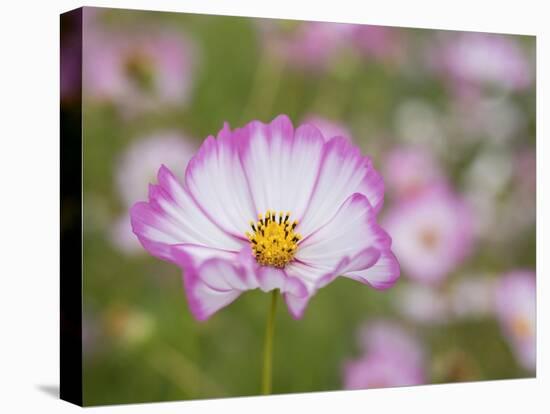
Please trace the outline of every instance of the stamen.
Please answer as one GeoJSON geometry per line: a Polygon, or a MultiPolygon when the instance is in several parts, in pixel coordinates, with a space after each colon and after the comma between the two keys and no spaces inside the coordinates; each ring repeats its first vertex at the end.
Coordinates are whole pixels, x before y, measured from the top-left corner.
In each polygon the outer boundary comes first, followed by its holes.
{"type": "Polygon", "coordinates": [[[253,234],[246,232],[246,235],[250,242],[253,253],[257,261],[261,265],[282,268],[288,263],[293,260],[301,235],[294,232],[298,224],[298,221],[289,222],[291,212],[282,212],[277,213],[271,210],[267,210],[265,215],[259,214],[257,223],[251,222],[249,226],[253,229],[253,234]]]}

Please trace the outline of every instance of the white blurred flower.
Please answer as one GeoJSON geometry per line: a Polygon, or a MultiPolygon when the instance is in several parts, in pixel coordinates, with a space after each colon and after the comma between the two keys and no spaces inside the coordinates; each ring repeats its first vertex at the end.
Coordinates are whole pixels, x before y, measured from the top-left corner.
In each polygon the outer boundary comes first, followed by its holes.
{"type": "Polygon", "coordinates": [[[479,274],[464,278],[462,278],[453,283],[450,289],[449,296],[449,301],[451,310],[455,317],[462,318],[480,318],[488,316],[492,313],[494,306],[494,279],[487,275],[479,274]]]}
{"type": "Polygon", "coordinates": [[[444,130],[441,120],[441,116],[434,107],[421,100],[406,100],[397,107],[395,115],[395,127],[398,137],[407,144],[424,146],[432,149],[436,152],[441,153],[445,151],[447,146],[444,130]]]}
{"type": "Polygon", "coordinates": [[[179,179],[183,179],[184,174],[187,164],[196,149],[188,138],[174,131],[168,131],[151,135],[133,142],[119,160],[116,173],[116,184],[119,196],[124,206],[122,214],[115,220],[110,229],[110,239],[114,246],[122,252],[128,254],[145,252],[131,229],[129,214],[129,209],[134,202],[147,198],[147,186],[143,184],[156,182],[156,175],[159,165],[165,165],[177,174],[179,179]]]}
{"type": "Polygon", "coordinates": [[[415,322],[426,324],[437,324],[446,322],[449,317],[449,310],[446,296],[441,290],[430,286],[410,283],[406,285],[402,285],[395,296],[394,305],[403,316],[415,322]]]}

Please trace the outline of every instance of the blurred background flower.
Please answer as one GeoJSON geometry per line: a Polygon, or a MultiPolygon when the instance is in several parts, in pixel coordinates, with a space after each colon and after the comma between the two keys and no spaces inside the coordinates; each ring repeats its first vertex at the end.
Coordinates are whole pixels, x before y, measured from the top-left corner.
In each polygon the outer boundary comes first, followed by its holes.
{"type": "MultiPolygon", "coordinates": [[[[394,251],[401,263],[402,276],[395,288],[381,294],[369,289],[357,289],[353,281],[338,277],[327,295],[322,290],[311,302],[307,316],[297,323],[280,311],[276,329],[287,333],[275,341],[274,393],[525,377],[535,372],[535,193],[536,189],[535,46],[534,37],[205,15],[85,8],[83,17],[84,37],[83,141],[84,145],[84,400],[88,405],[257,394],[263,324],[267,306],[264,296],[251,291],[203,325],[195,322],[186,308],[180,271],[145,254],[130,230],[127,211],[132,202],[143,198],[160,165],[165,164],[181,179],[191,155],[210,131],[218,131],[226,120],[235,128],[254,118],[265,122],[283,112],[295,123],[309,122],[328,136],[343,136],[358,145],[383,175],[387,195],[379,215],[393,239],[394,251]]],[[[62,68],[61,110],[78,114],[78,61],[64,60],[62,68]]],[[[78,39],[78,23],[62,29],[63,39],[78,39]]],[[[77,40],[62,43],[71,52],[77,40]]]]}
{"type": "Polygon", "coordinates": [[[527,53],[519,47],[513,36],[484,33],[455,33],[451,34],[441,34],[440,45],[434,49],[435,57],[435,63],[442,76],[448,80],[454,91],[461,95],[479,92],[479,88],[488,87],[493,87],[511,91],[522,90],[528,87],[532,81],[532,69],[529,65],[527,53]]]}
{"type": "Polygon", "coordinates": [[[427,379],[426,377],[424,349],[417,339],[397,324],[385,321],[372,321],[360,331],[360,343],[363,353],[360,358],[347,362],[344,367],[344,388],[349,389],[361,389],[417,385],[425,383],[427,379]]]}
{"type": "Polygon", "coordinates": [[[196,52],[190,40],[181,33],[170,29],[168,25],[157,27],[153,30],[142,30],[138,27],[124,30],[109,26],[101,21],[101,15],[98,11],[92,15],[87,14],[86,34],[83,39],[83,83],[86,98],[114,104],[125,114],[131,115],[147,110],[158,110],[161,105],[182,105],[188,101],[191,90],[193,73],[197,59],[196,52]]]}
{"type": "Polygon", "coordinates": [[[518,359],[518,362],[526,369],[530,371],[535,371],[536,365],[536,293],[535,276],[534,272],[523,270],[516,270],[503,275],[499,282],[496,292],[496,312],[503,331],[518,359]]]}
{"type": "Polygon", "coordinates": [[[132,231],[129,214],[130,207],[136,202],[147,198],[147,184],[152,184],[156,182],[156,176],[159,166],[164,164],[177,174],[179,179],[183,179],[186,166],[195,151],[195,147],[189,138],[175,131],[163,131],[144,138],[139,138],[128,147],[118,161],[116,175],[117,193],[120,197],[124,207],[121,216],[115,220],[112,227],[111,239],[115,247],[119,248],[123,252],[129,254],[145,252],[132,231]]]}
{"type": "Polygon", "coordinates": [[[431,153],[418,147],[401,147],[397,146],[384,158],[384,176],[386,185],[389,195],[398,200],[413,198],[426,189],[435,186],[441,185],[446,183],[446,179],[441,168],[436,161],[431,153]]]}
{"type": "Polygon", "coordinates": [[[440,282],[456,269],[471,252],[473,247],[473,240],[472,217],[469,208],[459,196],[446,187],[437,186],[426,189],[414,198],[400,203],[396,203],[386,216],[383,224],[394,241],[394,249],[402,267],[408,276],[417,281],[424,283],[436,283],[440,282]]]}
{"type": "Polygon", "coordinates": [[[265,47],[278,58],[283,60],[290,67],[312,71],[318,71],[324,69],[331,62],[342,47],[346,45],[354,28],[353,25],[321,22],[304,22],[269,19],[258,20],[258,28],[265,47]]]}

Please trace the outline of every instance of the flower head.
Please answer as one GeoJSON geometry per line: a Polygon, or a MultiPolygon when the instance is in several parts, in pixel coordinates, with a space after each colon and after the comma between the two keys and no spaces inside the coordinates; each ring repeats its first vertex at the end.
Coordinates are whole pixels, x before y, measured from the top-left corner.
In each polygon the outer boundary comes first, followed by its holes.
{"type": "Polygon", "coordinates": [[[504,334],[511,345],[520,363],[524,368],[534,371],[536,366],[536,292],[535,273],[527,270],[518,270],[507,273],[499,280],[496,291],[496,313],[504,334]]]}
{"type": "Polygon", "coordinates": [[[131,209],[132,229],[143,245],[152,255],[176,264],[183,269],[185,289],[191,310],[197,319],[203,320],[233,301],[243,292],[258,288],[264,291],[278,289],[283,293],[290,312],[296,318],[301,317],[309,300],[316,291],[341,275],[360,281],[378,289],[390,288],[399,276],[399,266],[391,250],[391,239],[375,221],[383,201],[383,182],[368,157],[364,157],[347,139],[336,137],[326,141],[317,128],[307,124],[295,129],[287,116],[279,116],[269,124],[254,121],[241,128],[232,131],[226,123],[216,138],[209,136],[187,166],[183,182],[179,181],[166,166],[162,166],[158,173],[158,184],[149,186],[149,201],[136,203],[131,209]]]}
{"type": "Polygon", "coordinates": [[[357,389],[378,388],[396,386],[406,386],[423,384],[426,380],[424,351],[418,340],[396,323],[380,321],[370,326],[365,327],[360,333],[361,344],[364,353],[360,358],[346,363],[344,367],[344,386],[348,389],[357,389]]]}
{"type": "Polygon", "coordinates": [[[406,271],[408,276],[417,281],[428,283],[440,282],[464,260],[471,250],[473,239],[473,228],[470,210],[462,199],[445,186],[434,186],[412,199],[398,204],[389,212],[385,219],[385,227],[394,240],[394,249],[401,264],[406,271]]]}

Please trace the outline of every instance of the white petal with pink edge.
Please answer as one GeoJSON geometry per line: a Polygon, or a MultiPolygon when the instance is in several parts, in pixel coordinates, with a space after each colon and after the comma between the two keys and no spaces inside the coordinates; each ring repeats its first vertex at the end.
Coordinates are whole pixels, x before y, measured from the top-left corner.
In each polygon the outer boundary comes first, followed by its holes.
{"type": "Polygon", "coordinates": [[[375,171],[369,158],[361,155],[359,149],[344,138],[337,137],[330,140],[324,145],[321,164],[314,188],[306,212],[301,218],[298,231],[305,237],[316,229],[322,226],[331,219],[346,199],[356,192],[365,195],[376,213],[382,208],[384,187],[382,177],[375,171]]]}
{"type": "Polygon", "coordinates": [[[235,131],[241,146],[241,156],[244,169],[249,183],[252,196],[258,213],[264,213],[268,210],[277,211],[291,212],[293,218],[299,218],[305,210],[313,188],[319,168],[324,142],[322,135],[317,129],[311,126],[303,126],[294,131],[292,124],[287,116],[280,116],[267,125],[256,121],[241,129],[235,131]]]}
{"type": "Polygon", "coordinates": [[[242,242],[229,235],[206,217],[168,169],[163,166],[159,169],[158,178],[159,185],[150,185],[149,202],[136,203],[131,210],[132,224],[133,230],[144,247],[152,254],[164,260],[175,261],[170,251],[170,245],[186,243],[232,251],[239,251],[242,247],[242,242]]]}
{"type": "Polygon", "coordinates": [[[238,144],[232,135],[226,123],[216,139],[209,136],[202,145],[198,153],[190,162],[186,171],[185,182],[190,194],[194,198],[201,209],[209,218],[223,229],[236,237],[244,238],[244,234],[248,227],[249,221],[256,218],[257,214],[248,187],[248,183],[242,168],[238,148],[238,144]]]}

